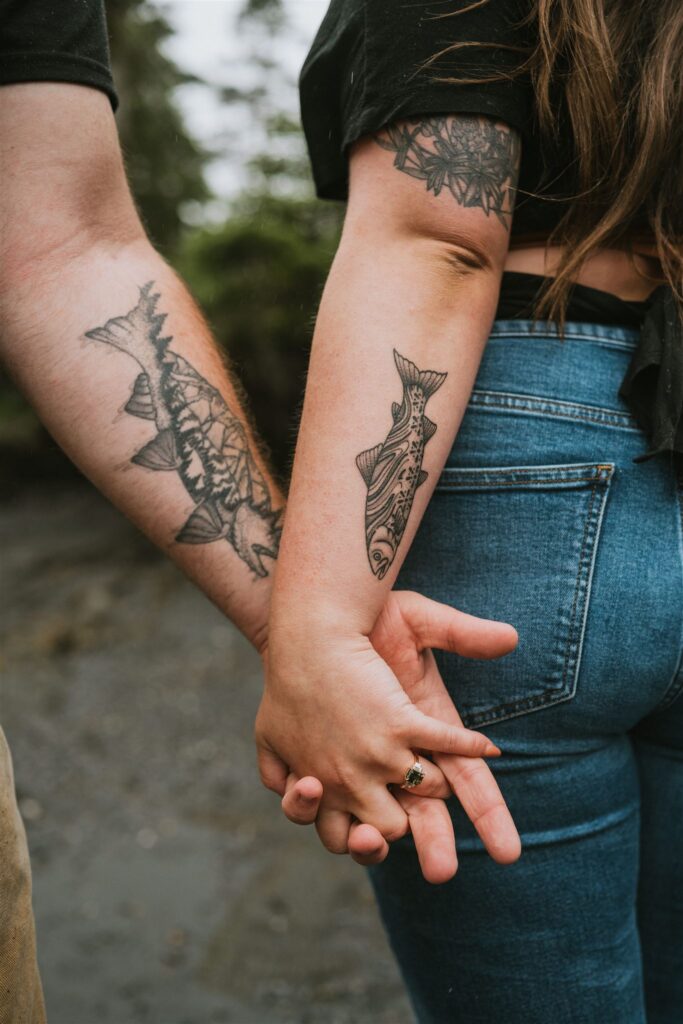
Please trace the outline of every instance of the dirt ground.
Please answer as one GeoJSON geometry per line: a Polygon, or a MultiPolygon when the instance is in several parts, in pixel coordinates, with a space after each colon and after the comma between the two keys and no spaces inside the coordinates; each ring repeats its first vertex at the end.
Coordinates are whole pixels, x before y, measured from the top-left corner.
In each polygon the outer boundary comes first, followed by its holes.
{"type": "Polygon", "coordinates": [[[259,662],[247,643],[188,582],[85,484],[27,491],[0,505],[0,542],[2,554],[2,648],[1,719],[14,755],[18,792],[31,846],[40,960],[51,1024],[352,1024],[408,1024],[411,1016],[377,916],[363,868],[322,851],[312,830],[297,829],[281,816],[276,799],[259,786],[250,735],[260,689],[259,662]]]}

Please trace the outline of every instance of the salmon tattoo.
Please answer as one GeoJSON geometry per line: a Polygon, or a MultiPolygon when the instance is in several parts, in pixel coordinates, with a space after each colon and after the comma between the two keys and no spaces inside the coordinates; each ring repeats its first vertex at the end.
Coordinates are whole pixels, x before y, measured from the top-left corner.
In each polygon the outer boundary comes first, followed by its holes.
{"type": "Polygon", "coordinates": [[[226,539],[256,577],[269,575],[263,558],[277,558],[281,529],[279,522],[282,510],[272,510],[269,489],[252,455],[243,423],[233,414],[221,394],[198,373],[186,359],[169,349],[172,336],[160,337],[166,315],[156,311],[160,295],[153,292],[154,282],[149,282],[140,289],[138,303],[127,315],[109,319],[104,325],[85,332],[86,338],[110,345],[131,356],[141,367],[124,410],[131,415],[154,422],[158,433],[131,458],[132,463],[153,471],[176,471],[196,506],[175,539],[180,543],[201,544],[226,539]]]}
{"type": "Polygon", "coordinates": [[[385,441],[359,454],[356,459],[356,464],[368,488],[365,513],[366,545],[370,567],[377,578],[382,579],[390,568],[403,535],[417,488],[427,479],[428,474],[422,467],[424,447],[436,431],[436,424],[424,414],[426,402],[442,385],[448,374],[430,370],[420,371],[417,366],[394,350],[394,361],[403,385],[403,401],[392,405],[393,425],[385,441]]]}

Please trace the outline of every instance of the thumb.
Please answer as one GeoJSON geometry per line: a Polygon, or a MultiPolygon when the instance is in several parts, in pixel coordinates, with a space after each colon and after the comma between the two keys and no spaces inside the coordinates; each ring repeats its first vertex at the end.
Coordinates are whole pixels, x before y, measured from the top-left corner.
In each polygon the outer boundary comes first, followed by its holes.
{"type": "Polygon", "coordinates": [[[486,659],[497,658],[512,651],[518,643],[518,633],[511,624],[477,617],[415,593],[405,592],[399,594],[401,614],[408,623],[421,646],[446,650],[471,658],[486,659]]]}

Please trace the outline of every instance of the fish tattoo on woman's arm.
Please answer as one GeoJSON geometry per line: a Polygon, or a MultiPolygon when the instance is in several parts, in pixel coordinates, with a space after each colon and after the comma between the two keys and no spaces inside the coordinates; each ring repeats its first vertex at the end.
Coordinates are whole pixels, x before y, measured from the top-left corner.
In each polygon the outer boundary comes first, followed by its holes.
{"type": "Polygon", "coordinates": [[[202,544],[226,539],[256,577],[264,577],[270,573],[262,558],[276,559],[280,540],[282,510],[272,510],[269,488],[253,457],[243,423],[234,415],[218,390],[206,381],[184,358],[171,350],[172,336],[160,337],[166,315],[156,311],[160,295],[153,292],[154,281],[140,287],[138,304],[126,315],[112,318],[102,326],[85,332],[85,337],[114,347],[134,358],[140,368],[124,411],[131,415],[154,422],[157,433],[130,460],[136,465],[155,471],[176,471],[196,506],[175,539],[182,544],[202,544]]]}
{"type": "Polygon", "coordinates": [[[429,476],[422,466],[425,445],[435,433],[437,425],[424,414],[426,402],[443,384],[448,374],[430,370],[420,371],[417,366],[394,350],[394,359],[403,387],[403,401],[392,405],[393,424],[384,442],[362,452],[356,458],[356,464],[368,489],[365,512],[366,547],[371,570],[378,579],[382,579],[390,568],[403,535],[417,489],[429,476]]]}

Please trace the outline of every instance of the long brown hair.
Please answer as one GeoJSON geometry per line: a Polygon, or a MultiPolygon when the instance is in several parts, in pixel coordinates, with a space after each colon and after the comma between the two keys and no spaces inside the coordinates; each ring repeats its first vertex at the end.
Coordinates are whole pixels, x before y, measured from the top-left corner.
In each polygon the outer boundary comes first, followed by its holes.
{"type": "MultiPolygon", "coordinates": [[[[576,151],[577,192],[549,237],[549,244],[564,246],[562,259],[535,312],[563,323],[570,286],[586,259],[598,248],[623,246],[625,240],[645,219],[653,235],[662,271],[683,314],[683,2],[679,0],[530,0],[530,10],[523,22],[531,28],[534,44],[511,74],[529,74],[534,89],[539,125],[548,138],[557,131],[557,88],[563,91],[576,151]]],[[[475,1],[439,17],[449,17],[486,5],[490,0],[475,1]]],[[[438,58],[472,42],[455,43],[434,56],[438,58]]]]}

